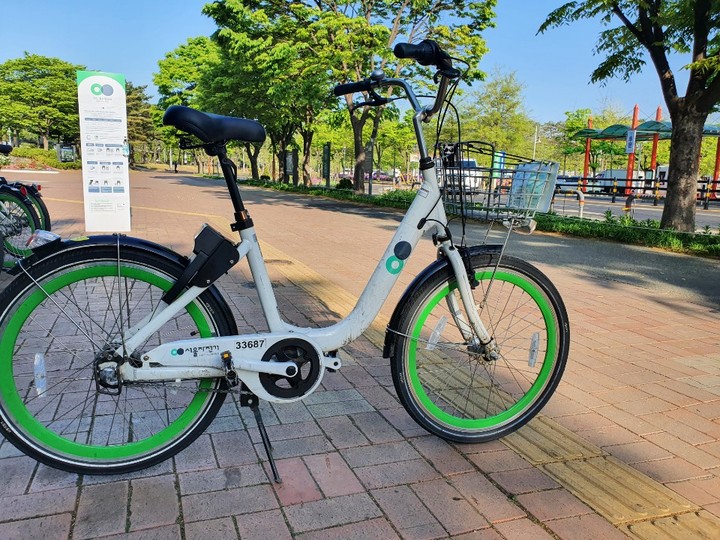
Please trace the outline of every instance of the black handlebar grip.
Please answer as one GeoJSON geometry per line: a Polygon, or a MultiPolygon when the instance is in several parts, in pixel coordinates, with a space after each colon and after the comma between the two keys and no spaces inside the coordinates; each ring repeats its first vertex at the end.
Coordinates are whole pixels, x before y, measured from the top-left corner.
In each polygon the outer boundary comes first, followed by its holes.
{"type": "Polygon", "coordinates": [[[367,91],[371,90],[371,82],[368,78],[360,81],[340,84],[334,87],[333,92],[335,96],[340,96],[352,93],[367,91]]]}
{"type": "Polygon", "coordinates": [[[422,65],[427,65],[436,64],[436,53],[440,49],[435,42],[431,40],[424,40],[418,44],[399,43],[395,46],[393,52],[397,58],[410,58],[415,60],[422,65]]]}
{"type": "Polygon", "coordinates": [[[397,58],[411,58],[415,60],[420,64],[424,66],[435,65],[439,70],[446,71],[453,70],[451,57],[434,41],[427,39],[422,41],[418,44],[398,43],[395,47],[393,51],[397,58]]]}

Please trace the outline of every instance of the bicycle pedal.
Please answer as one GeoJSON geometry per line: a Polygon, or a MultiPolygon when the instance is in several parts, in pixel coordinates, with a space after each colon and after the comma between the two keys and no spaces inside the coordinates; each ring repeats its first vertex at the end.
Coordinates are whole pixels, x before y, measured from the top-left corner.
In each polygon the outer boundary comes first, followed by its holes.
{"type": "Polygon", "coordinates": [[[232,358],[230,351],[225,351],[221,353],[221,358],[225,372],[225,378],[229,387],[233,387],[237,386],[240,382],[239,377],[234,369],[232,358]]]}

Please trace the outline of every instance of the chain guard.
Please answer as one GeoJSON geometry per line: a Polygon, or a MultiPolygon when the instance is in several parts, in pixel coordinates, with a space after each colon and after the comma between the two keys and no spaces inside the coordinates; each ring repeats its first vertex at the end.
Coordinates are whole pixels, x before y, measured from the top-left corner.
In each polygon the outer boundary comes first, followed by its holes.
{"type": "Polygon", "coordinates": [[[259,373],[259,380],[265,390],[273,396],[282,399],[292,399],[304,396],[313,389],[323,372],[320,359],[314,347],[306,340],[292,338],[282,340],[270,347],[262,357],[262,361],[294,362],[297,366],[298,370],[296,375],[292,377],[263,373],[259,373]]]}

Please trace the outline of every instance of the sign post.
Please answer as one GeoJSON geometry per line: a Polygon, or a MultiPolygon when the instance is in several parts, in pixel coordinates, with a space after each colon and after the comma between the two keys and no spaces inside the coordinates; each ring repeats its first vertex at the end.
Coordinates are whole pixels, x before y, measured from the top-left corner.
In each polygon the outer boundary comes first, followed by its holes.
{"type": "Polygon", "coordinates": [[[78,71],[77,76],[82,157],[83,187],[85,214],[85,227],[87,232],[126,232],[131,230],[129,189],[129,146],[127,134],[127,123],[125,81],[124,76],[120,74],[86,71],[78,71]]]}

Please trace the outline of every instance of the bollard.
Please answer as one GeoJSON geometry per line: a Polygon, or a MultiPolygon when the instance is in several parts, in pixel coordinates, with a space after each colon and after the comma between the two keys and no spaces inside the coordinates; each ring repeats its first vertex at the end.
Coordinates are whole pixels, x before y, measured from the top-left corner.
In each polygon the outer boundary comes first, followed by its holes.
{"type": "Polygon", "coordinates": [[[623,211],[626,213],[630,213],[631,217],[634,217],[634,210],[633,206],[634,200],[636,196],[632,194],[627,197],[623,211]]]}
{"type": "Polygon", "coordinates": [[[656,179],[654,182],[654,189],[653,206],[658,206],[659,198],[659,184],[656,179]]]}
{"type": "Polygon", "coordinates": [[[612,193],[612,197],[611,202],[614,203],[616,202],[617,186],[617,180],[614,180],[613,183],[612,193]]]}

